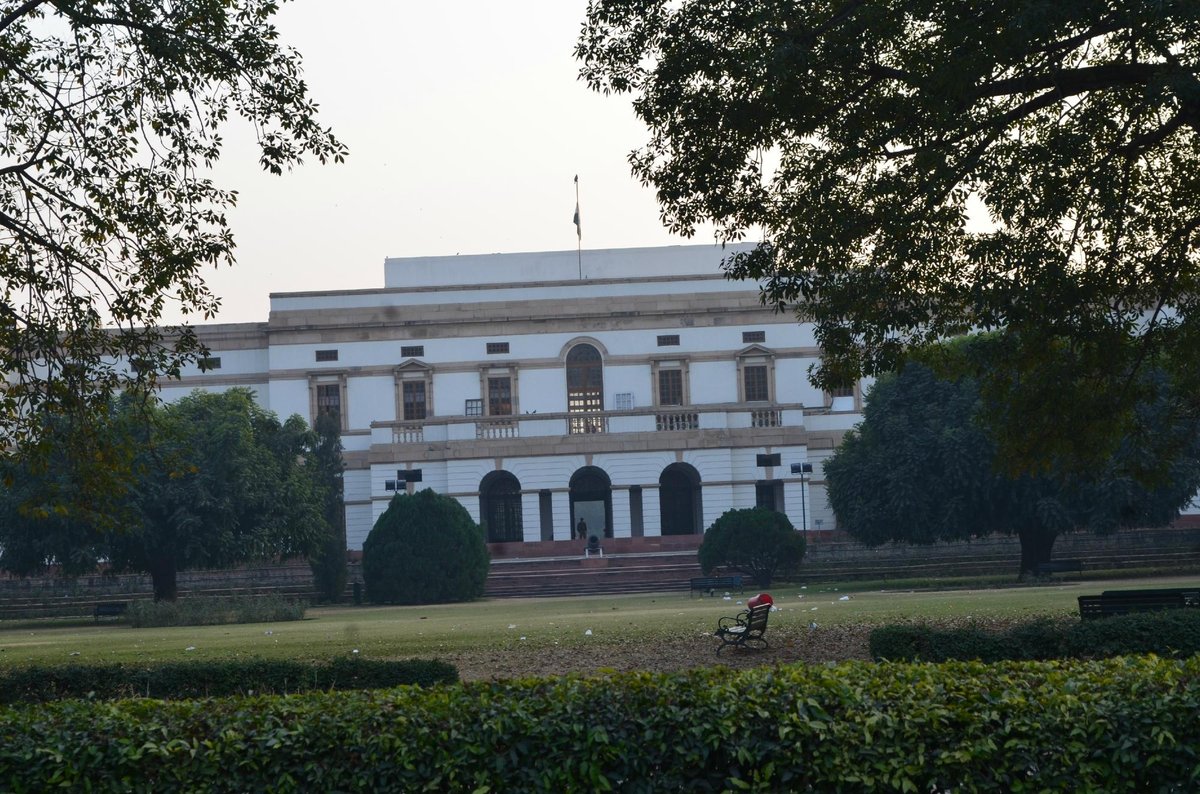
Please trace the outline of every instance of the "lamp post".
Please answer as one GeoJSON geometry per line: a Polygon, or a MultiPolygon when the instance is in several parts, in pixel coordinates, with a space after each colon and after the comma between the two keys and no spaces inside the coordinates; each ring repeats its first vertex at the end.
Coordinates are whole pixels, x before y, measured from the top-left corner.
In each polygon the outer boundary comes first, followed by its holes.
{"type": "Polygon", "coordinates": [[[807,475],[813,473],[813,468],[811,463],[794,463],[790,465],[791,474],[800,474],[801,490],[802,512],[802,531],[805,537],[807,533],[806,500],[806,491],[807,475]]]}

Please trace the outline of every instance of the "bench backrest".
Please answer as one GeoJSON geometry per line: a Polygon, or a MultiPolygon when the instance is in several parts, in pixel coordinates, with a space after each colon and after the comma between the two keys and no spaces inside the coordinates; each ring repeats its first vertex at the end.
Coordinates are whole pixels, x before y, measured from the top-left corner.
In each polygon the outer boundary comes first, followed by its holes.
{"type": "Polygon", "coordinates": [[[747,633],[754,632],[760,633],[765,631],[772,605],[770,604],[760,604],[747,609],[748,614],[746,619],[747,633]]]}

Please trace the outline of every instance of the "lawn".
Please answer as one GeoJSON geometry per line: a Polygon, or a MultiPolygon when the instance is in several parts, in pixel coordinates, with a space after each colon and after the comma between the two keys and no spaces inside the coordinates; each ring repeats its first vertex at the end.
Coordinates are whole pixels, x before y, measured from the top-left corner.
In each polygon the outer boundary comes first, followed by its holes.
{"type": "MultiPolygon", "coordinates": [[[[606,669],[670,669],[712,663],[714,643],[709,635],[720,616],[734,614],[752,591],[729,597],[689,597],[687,593],[535,599],[488,600],[467,604],[406,607],[330,607],[310,609],[304,621],[284,623],[133,629],[124,624],[56,621],[0,622],[0,665],[117,661],[134,662],[247,656],[322,659],[356,654],[372,658],[440,657],[458,664],[467,678],[606,669]]],[[[1028,587],[912,591],[860,588],[855,584],[771,588],[779,611],[772,614],[769,636],[773,651],[761,655],[724,652],[719,661],[740,666],[768,662],[862,657],[869,627],[895,621],[1006,623],[1039,615],[1064,615],[1075,612],[1078,595],[1123,588],[1172,587],[1195,583],[1195,576],[1122,581],[1074,582],[1028,587]]]]}

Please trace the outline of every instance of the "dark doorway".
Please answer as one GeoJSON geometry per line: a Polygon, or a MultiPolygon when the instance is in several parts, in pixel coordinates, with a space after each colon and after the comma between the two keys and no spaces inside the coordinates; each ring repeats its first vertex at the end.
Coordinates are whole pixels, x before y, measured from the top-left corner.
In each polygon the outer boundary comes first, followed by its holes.
{"type": "Polygon", "coordinates": [[[674,463],[665,468],[661,474],[659,484],[661,531],[663,535],[683,535],[702,534],[704,530],[700,474],[694,467],[685,463],[674,463]]]}
{"type": "Polygon", "coordinates": [[[587,466],[577,470],[570,479],[571,527],[576,530],[581,519],[585,522],[587,534],[608,537],[613,537],[611,481],[607,474],[602,469],[592,466],[587,466]]]}
{"type": "Polygon", "coordinates": [[[523,542],[522,504],[520,483],[514,475],[505,471],[494,471],[485,476],[480,484],[481,520],[488,542],[523,542]]]}

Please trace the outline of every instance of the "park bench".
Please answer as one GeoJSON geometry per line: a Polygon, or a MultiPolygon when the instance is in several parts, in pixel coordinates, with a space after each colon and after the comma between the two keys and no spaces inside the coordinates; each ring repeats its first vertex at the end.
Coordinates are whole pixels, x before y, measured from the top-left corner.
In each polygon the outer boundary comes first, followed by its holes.
{"type": "Polygon", "coordinates": [[[690,594],[697,591],[714,595],[717,589],[736,589],[740,592],[744,592],[742,575],[731,575],[729,576],[696,577],[690,578],[690,594]]]}
{"type": "Polygon", "coordinates": [[[1093,619],[1115,615],[1183,608],[1200,608],[1200,588],[1167,588],[1146,590],[1105,591],[1100,595],[1079,596],[1078,600],[1081,619],[1093,619]]]}
{"type": "Polygon", "coordinates": [[[722,617],[714,634],[722,643],[717,649],[718,654],[726,645],[745,648],[766,649],[768,644],[764,636],[772,606],[769,602],[750,607],[735,617],[722,617]]]}
{"type": "Polygon", "coordinates": [[[128,606],[128,602],[109,602],[96,604],[93,613],[94,619],[98,622],[101,617],[121,617],[126,611],[128,606]]]}
{"type": "Polygon", "coordinates": [[[1034,567],[1034,574],[1038,577],[1045,577],[1055,573],[1077,572],[1081,572],[1083,565],[1082,560],[1075,559],[1071,560],[1059,560],[1036,563],[1034,567]]]}

